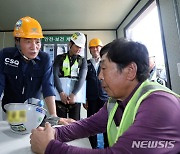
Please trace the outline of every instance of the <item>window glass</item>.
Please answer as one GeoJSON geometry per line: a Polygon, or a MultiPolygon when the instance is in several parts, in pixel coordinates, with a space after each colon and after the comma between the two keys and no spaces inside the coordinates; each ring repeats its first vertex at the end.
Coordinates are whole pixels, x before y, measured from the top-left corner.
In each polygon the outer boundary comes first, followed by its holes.
{"type": "Polygon", "coordinates": [[[159,78],[163,79],[165,82],[166,84],[167,80],[165,67],[163,50],[161,34],[157,7],[155,2],[153,2],[147,9],[140,14],[140,16],[130,24],[129,25],[125,30],[125,34],[128,39],[132,39],[132,40],[140,42],[146,45],[147,48],[149,52],[149,56],[151,57],[153,56],[155,57],[156,69],[156,77],[159,78]]]}

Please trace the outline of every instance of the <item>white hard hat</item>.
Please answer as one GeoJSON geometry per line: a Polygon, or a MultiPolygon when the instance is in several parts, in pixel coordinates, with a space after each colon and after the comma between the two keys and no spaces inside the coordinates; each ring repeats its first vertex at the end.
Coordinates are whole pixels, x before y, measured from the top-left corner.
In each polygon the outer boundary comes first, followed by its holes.
{"type": "Polygon", "coordinates": [[[79,47],[84,48],[85,46],[86,38],[84,34],[80,32],[75,32],[71,37],[71,41],[72,41],[79,47]]]}
{"type": "Polygon", "coordinates": [[[31,133],[31,130],[37,128],[42,122],[45,116],[46,112],[46,110],[42,107],[33,104],[19,103],[10,103],[5,105],[5,109],[7,110],[7,119],[10,125],[12,131],[19,134],[24,134],[31,133]]]}

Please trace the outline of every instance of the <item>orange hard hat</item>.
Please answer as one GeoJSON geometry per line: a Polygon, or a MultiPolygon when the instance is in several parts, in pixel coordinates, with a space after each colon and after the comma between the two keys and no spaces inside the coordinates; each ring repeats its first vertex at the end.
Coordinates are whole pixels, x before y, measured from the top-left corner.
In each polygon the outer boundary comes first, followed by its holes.
{"type": "Polygon", "coordinates": [[[90,39],[89,46],[90,47],[103,46],[102,42],[99,38],[95,38],[91,40],[90,39]]]}
{"type": "Polygon", "coordinates": [[[38,21],[33,18],[32,18],[28,16],[24,17],[18,20],[15,25],[13,35],[14,37],[27,38],[44,38],[43,33],[42,35],[42,30],[41,26],[38,21]]]}

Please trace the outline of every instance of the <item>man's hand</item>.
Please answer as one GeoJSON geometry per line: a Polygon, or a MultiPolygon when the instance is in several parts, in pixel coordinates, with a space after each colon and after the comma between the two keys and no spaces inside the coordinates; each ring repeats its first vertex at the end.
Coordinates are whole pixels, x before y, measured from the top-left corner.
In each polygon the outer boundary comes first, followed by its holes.
{"type": "Polygon", "coordinates": [[[69,118],[60,118],[60,120],[58,122],[59,125],[69,125],[71,123],[76,121],[76,120],[69,118]]]}
{"type": "Polygon", "coordinates": [[[83,106],[87,111],[88,109],[88,101],[87,100],[85,105],[84,103],[83,106]]]}
{"type": "Polygon", "coordinates": [[[51,127],[51,126],[48,122],[47,124],[46,122],[45,127],[46,128],[40,127],[36,129],[33,129],[31,133],[33,133],[30,136],[30,142],[32,151],[39,154],[44,154],[47,146],[50,141],[54,139],[55,139],[55,129],[51,127]]]}
{"type": "Polygon", "coordinates": [[[72,93],[71,93],[68,98],[69,104],[74,104],[75,102],[75,95],[72,93]]]}
{"type": "Polygon", "coordinates": [[[69,104],[69,101],[67,96],[66,93],[62,92],[60,94],[61,101],[65,104],[69,104]]]}

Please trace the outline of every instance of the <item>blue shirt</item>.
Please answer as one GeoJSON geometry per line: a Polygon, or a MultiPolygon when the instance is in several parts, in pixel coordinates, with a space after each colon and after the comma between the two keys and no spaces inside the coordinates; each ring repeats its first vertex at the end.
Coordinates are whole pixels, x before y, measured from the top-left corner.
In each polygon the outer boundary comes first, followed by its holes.
{"type": "Polygon", "coordinates": [[[10,103],[21,103],[25,102],[28,98],[35,98],[40,99],[41,95],[42,92],[44,97],[45,98],[49,96],[55,96],[54,88],[52,67],[52,63],[48,54],[44,52],[40,51],[38,55],[35,59],[29,61],[25,61],[21,54],[19,53],[18,49],[14,47],[9,47],[11,48],[5,48],[0,51],[0,96],[4,91],[4,95],[2,101],[2,106],[4,110],[4,105],[10,103]]]}
{"type": "Polygon", "coordinates": [[[101,82],[98,78],[98,75],[100,71],[100,67],[98,64],[97,71],[96,70],[91,60],[89,60],[87,61],[88,65],[88,70],[86,78],[87,82],[86,89],[86,95],[87,101],[94,101],[98,99],[99,99],[103,101],[107,101],[108,100],[108,96],[107,94],[102,87],[101,82]]]}

